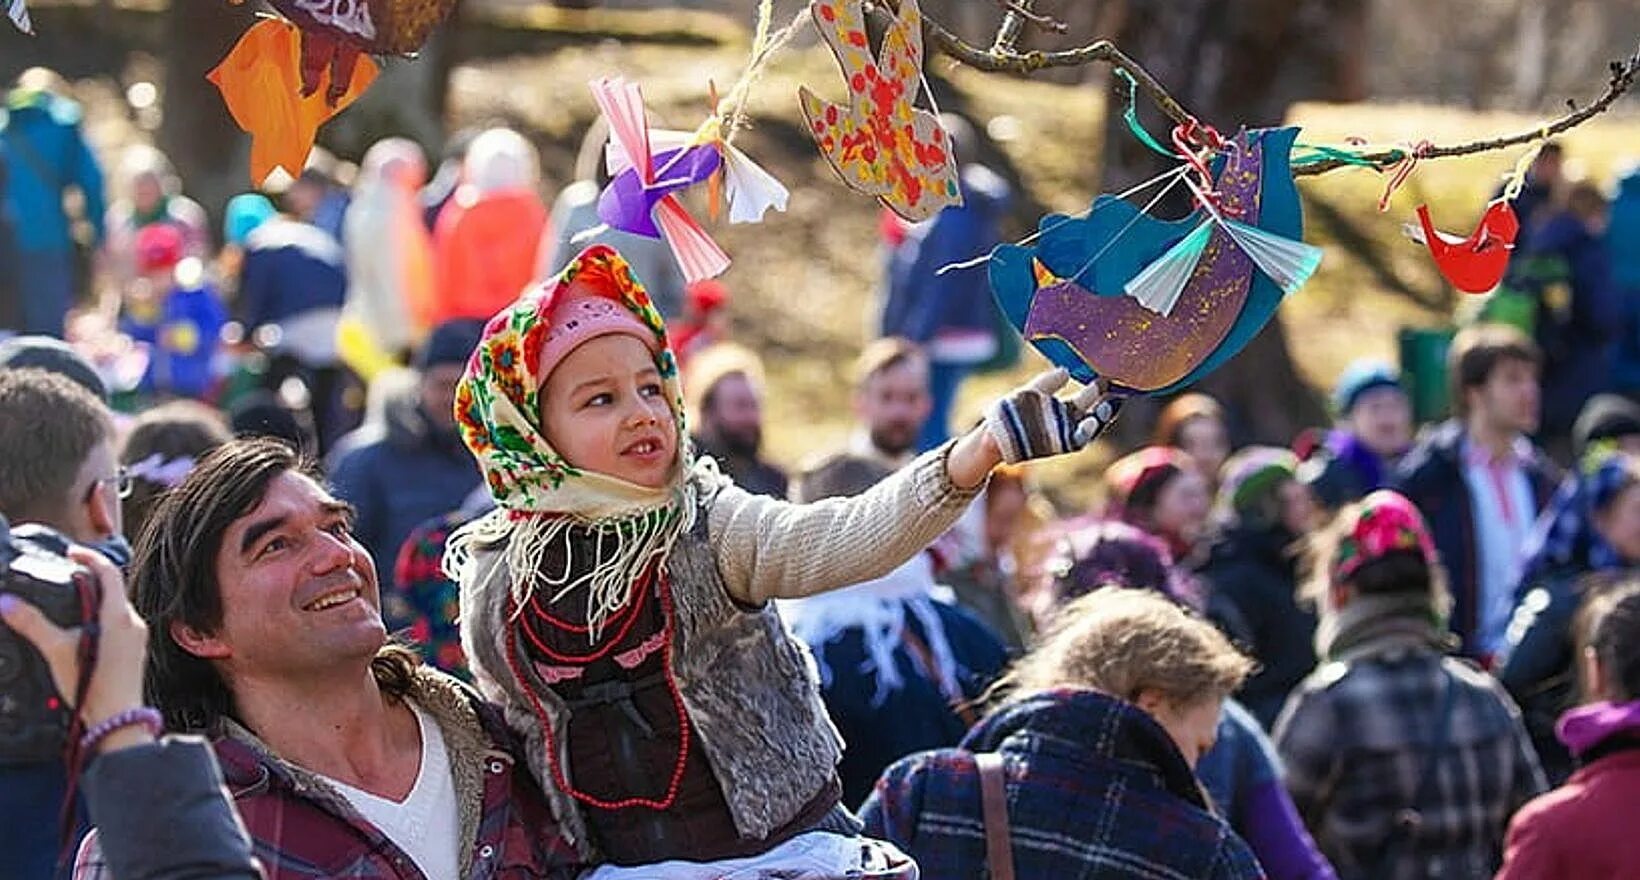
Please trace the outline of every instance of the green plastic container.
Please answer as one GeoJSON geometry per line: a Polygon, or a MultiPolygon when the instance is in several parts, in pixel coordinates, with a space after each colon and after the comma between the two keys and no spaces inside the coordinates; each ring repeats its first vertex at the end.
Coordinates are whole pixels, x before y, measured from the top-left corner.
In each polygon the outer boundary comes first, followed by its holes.
{"type": "Polygon", "coordinates": [[[1449,348],[1456,332],[1454,328],[1402,328],[1398,335],[1399,356],[1403,382],[1411,399],[1415,419],[1419,422],[1431,422],[1446,419],[1450,409],[1447,360],[1449,348]]]}

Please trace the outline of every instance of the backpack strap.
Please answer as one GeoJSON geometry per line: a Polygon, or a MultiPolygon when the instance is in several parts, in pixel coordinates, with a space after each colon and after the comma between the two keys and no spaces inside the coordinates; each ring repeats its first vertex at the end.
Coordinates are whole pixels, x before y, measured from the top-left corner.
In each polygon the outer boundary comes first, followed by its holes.
{"type": "Polygon", "coordinates": [[[983,820],[986,844],[986,860],[990,880],[1015,880],[1007,802],[1005,771],[1003,757],[1000,753],[987,752],[974,755],[981,786],[983,820]]]}

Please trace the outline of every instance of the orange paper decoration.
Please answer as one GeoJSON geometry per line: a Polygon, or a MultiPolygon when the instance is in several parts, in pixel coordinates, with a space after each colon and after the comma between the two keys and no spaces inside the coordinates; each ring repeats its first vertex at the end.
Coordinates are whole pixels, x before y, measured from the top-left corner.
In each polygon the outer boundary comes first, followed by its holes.
{"type": "MultiPolygon", "coordinates": [[[[293,176],[299,174],[313,145],[318,127],[356,99],[374,81],[379,68],[371,58],[361,57],[344,92],[332,103],[326,99],[329,89],[323,87],[303,98],[299,30],[293,23],[268,17],[250,28],[207,78],[217,86],[234,121],[252,137],[250,167],[253,184],[260,185],[277,166],[293,176]]],[[[328,70],[320,75],[328,80],[328,70]]]]}
{"type": "Polygon", "coordinates": [[[922,20],[916,0],[900,0],[897,12],[882,41],[880,52],[874,57],[869,43],[862,0],[811,0],[810,9],[820,32],[835,55],[850,89],[847,107],[826,102],[804,87],[799,90],[802,112],[819,149],[849,188],[877,197],[882,204],[910,222],[926,220],[947,206],[962,204],[957,171],[949,139],[934,113],[912,105],[922,86],[922,20]]]}

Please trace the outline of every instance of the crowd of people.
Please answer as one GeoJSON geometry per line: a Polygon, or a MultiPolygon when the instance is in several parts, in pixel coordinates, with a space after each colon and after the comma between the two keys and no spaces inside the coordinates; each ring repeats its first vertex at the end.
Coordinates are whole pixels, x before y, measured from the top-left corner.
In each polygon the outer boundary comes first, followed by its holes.
{"type": "Polygon", "coordinates": [[[1116,458],[1089,507],[1057,506],[1032,464],[1104,441],[1122,398],[1046,372],[961,424],[956,392],[967,376],[1020,358],[979,274],[938,270],[996,243],[1010,196],[1000,175],[966,165],[963,205],[914,226],[884,215],[881,320],[851,373],[854,429],[843,445],[784,468],[762,448],[768,381],[758,352],[732,339],[726,286],[683,283],[663,244],[597,227],[597,180],[572,181],[550,208],[529,139],[504,127],[456,135],[432,175],[419,145],[390,137],[365,152],[355,177],[321,156],[282,193],[242,193],[221,206],[219,229],[153,147],[129,149],[108,190],[59,78],[35,69],[8,96],[0,160],[0,513],[13,529],[44,525],[96,584],[77,630],[0,590],[1,638],[26,638],[49,667],[67,747],[59,760],[0,759],[0,876],[21,878],[348,877],[744,878],[1166,876],[1230,878],[1621,877],[1640,873],[1640,846],[1624,829],[1640,759],[1640,339],[1640,173],[1626,178],[1609,209],[1599,188],[1561,179],[1558,147],[1541,155],[1516,206],[1524,227],[1503,288],[1450,345],[1450,419],[1419,427],[1401,374],[1376,360],[1351,364],[1330,395],[1335,422],[1279,446],[1241,444],[1238,416],[1198,392],[1165,401],[1149,444],[1116,458]]]}

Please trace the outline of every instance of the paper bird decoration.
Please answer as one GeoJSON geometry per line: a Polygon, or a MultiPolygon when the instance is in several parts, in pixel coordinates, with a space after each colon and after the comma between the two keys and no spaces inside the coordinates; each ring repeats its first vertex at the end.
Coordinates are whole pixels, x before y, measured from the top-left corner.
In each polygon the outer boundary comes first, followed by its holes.
{"type": "Polygon", "coordinates": [[[360,95],[377,75],[377,67],[364,53],[413,55],[454,8],[457,0],[268,0],[283,17],[276,32],[266,19],[252,26],[208,78],[219,87],[235,121],[253,137],[252,178],[259,185],[276,165],[294,175],[300,171],[312,146],[317,127],[360,95]]]}
{"type": "Polygon", "coordinates": [[[27,34],[33,33],[31,20],[27,9],[25,0],[8,0],[8,15],[18,29],[27,34]]]}
{"type": "Polygon", "coordinates": [[[594,80],[590,85],[594,99],[611,127],[605,162],[612,179],[601,194],[598,205],[599,218],[610,228],[667,241],[689,283],[719,275],[730,265],[730,259],[676,198],[677,193],[721,176],[732,223],[758,222],[770,207],[784,211],[789,195],[785,187],[722,137],[720,120],[715,116],[695,132],[649,129],[639,85],[620,78],[594,80]]]}
{"type": "Polygon", "coordinates": [[[1120,391],[1165,395],[1193,383],[1237,353],[1270,320],[1281,300],[1310,277],[1320,260],[1320,250],[1302,242],[1302,213],[1288,162],[1296,128],[1245,131],[1225,144],[1214,162],[1214,194],[1204,192],[1183,173],[1172,175],[1197,190],[1199,206],[1193,213],[1175,222],[1155,219],[1121,198],[1101,195],[1085,218],[1051,215],[1042,220],[1034,246],[1000,245],[990,256],[990,281],[1003,313],[1042,354],[1085,384],[1103,376],[1120,391]]]}
{"type": "Polygon", "coordinates": [[[1475,294],[1489,293],[1500,283],[1505,273],[1519,230],[1519,221],[1509,201],[1498,199],[1489,204],[1474,232],[1467,239],[1435,230],[1427,205],[1420,205],[1417,209],[1420,225],[1405,228],[1409,237],[1427,246],[1442,275],[1460,291],[1475,294]]]}
{"type": "Polygon", "coordinates": [[[801,106],[811,134],[835,171],[849,188],[877,197],[882,204],[910,222],[924,221],[946,206],[961,203],[957,171],[948,136],[933,113],[912,106],[922,84],[922,20],[916,0],[900,0],[898,12],[884,36],[879,57],[873,59],[866,33],[862,0],[813,0],[809,7],[820,32],[838,60],[849,87],[849,102],[846,108],[823,101],[803,86],[799,91],[801,106]]]}
{"type": "MultiPolygon", "coordinates": [[[[252,180],[259,185],[278,166],[294,177],[301,171],[312,146],[318,127],[352,102],[377,76],[376,64],[367,57],[353,67],[350,80],[342,85],[341,96],[334,104],[316,91],[304,95],[297,76],[299,34],[294,24],[280,19],[265,18],[251,27],[222,62],[206,76],[217,86],[234,121],[252,136],[250,167],[252,180]]],[[[330,71],[321,71],[321,84],[327,84],[330,71]]],[[[326,92],[335,90],[334,82],[326,92]]]]}

